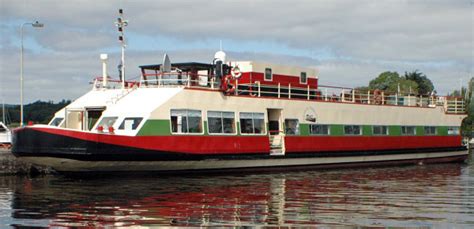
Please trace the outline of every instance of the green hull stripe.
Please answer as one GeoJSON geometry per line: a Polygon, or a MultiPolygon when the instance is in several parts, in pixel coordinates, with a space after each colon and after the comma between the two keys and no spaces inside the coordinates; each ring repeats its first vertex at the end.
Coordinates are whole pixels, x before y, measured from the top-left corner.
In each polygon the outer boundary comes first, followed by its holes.
{"type": "MultiPolygon", "coordinates": [[[[170,120],[147,120],[139,131],[137,136],[162,136],[171,135],[170,128],[170,120]]],[[[334,124],[329,126],[330,130],[330,136],[344,136],[344,125],[334,124]]],[[[401,131],[401,126],[395,126],[391,125],[393,126],[388,126],[389,136],[402,136],[401,131]]],[[[300,123],[300,136],[310,136],[310,124],[300,123]]],[[[362,136],[373,136],[373,126],[369,125],[362,125],[362,136]]],[[[437,133],[436,136],[448,136],[448,126],[437,126],[436,129],[437,133]]],[[[424,126],[416,126],[416,136],[424,136],[424,126]]],[[[204,121],[203,124],[204,131],[204,135],[208,135],[207,121],[204,121]]],[[[236,121],[237,135],[240,135],[240,123],[236,121]]],[[[266,124],[267,132],[268,134],[268,124],[266,124]]]]}
{"type": "Polygon", "coordinates": [[[171,135],[171,131],[170,128],[171,128],[169,120],[147,120],[139,131],[137,135],[140,136],[156,136],[171,135]]]}

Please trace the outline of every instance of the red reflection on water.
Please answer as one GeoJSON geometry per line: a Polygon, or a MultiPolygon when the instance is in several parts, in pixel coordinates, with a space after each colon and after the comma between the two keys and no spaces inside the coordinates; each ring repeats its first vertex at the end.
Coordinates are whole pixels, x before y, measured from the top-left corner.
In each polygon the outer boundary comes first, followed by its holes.
{"type": "MultiPolygon", "coordinates": [[[[350,219],[347,215],[369,218],[377,214],[391,220],[402,220],[431,219],[427,216],[409,214],[413,207],[412,202],[424,202],[424,196],[428,197],[432,192],[463,193],[463,187],[450,185],[461,173],[461,165],[450,164],[445,165],[404,167],[331,171],[318,171],[295,173],[239,176],[184,178],[179,177],[144,179],[111,179],[96,187],[92,186],[89,193],[84,193],[82,185],[88,184],[87,180],[75,183],[68,187],[61,184],[64,194],[57,189],[47,192],[53,200],[46,208],[56,211],[53,215],[44,214],[43,217],[52,217],[52,223],[48,226],[59,227],[109,227],[143,225],[212,226],[303,225],[327,224],[332,225],[349,225],[350,219]],[[81,193],[58,201],[52,196],[66,194],[69,188],[81,193]]],[[[23,186],[23,195],[18,198],[30,201],[28,196],[35,195],[35,186],[33,189],[23,186]]],[[[25,202],[22,208],[28,209],[29,202],[25,202]]]]}

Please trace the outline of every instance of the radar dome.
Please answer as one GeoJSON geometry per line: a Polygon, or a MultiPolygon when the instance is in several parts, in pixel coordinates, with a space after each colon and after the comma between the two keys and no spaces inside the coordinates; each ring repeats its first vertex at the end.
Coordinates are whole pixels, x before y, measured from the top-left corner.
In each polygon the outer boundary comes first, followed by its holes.
{"type": "Polygon", "coordinates": [[[224,64],[226,61],[226,56],[225,52],[221,51],[217,51],[219,52],[216,52],[214,57],[216,62],[217,61],[219,60],[223,62],[224,64]]]}

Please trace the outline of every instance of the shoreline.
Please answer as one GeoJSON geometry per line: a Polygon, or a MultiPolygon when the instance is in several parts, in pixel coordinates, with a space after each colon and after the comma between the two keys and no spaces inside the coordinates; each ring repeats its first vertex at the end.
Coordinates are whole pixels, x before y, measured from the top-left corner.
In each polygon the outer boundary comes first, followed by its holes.
{"type": "Polygon", "coordinates": [[[51,170],[47,168],[43,167],[33,166],[32,164],[24,162],[18,159],[12,154],[10,149],[0,149],[0,176],[4,176],[27,175],[43,175],[50,174],[51,170]]]}

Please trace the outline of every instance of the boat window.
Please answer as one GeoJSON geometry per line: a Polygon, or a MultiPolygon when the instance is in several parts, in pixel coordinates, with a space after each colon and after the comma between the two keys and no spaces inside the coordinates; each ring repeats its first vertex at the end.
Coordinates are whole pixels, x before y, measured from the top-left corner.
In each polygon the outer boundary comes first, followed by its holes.
{"type": "Polygon", "coordinates": [[[264,79],[267,81],[272,81],[272,69],[270,68],[265,68],[265,74],[264,79]]]}
{"type": "Polygon", "coordinates": [[[132,117],[130,118],[125,118],[119,127],[120,130],[136,130],[139,125],[143,119],[143,118],[136,117],[132,117]]]}
{"type": "Polygon", "coordinates": [[[231,134],[236,133],[235,128],[235,117],[234,112],[226,112],[212,111],[208,111],[207,115],[208,117],[208,127],[209,133],[220,133],[231,134]]]}
{"type": "Polygon", "coordinates": [[[285,119],[285,134],[290,135],[299,135],[299,123],[298,119],[285,119]]]}
{"type": "Polygon", "coordinates": [[[201,112],[200,110],[178,109],[172,109],[171,112],[171,127],[172,133],[202,133],[202,127],[201,112]]]}
{"type": "Polygon", "coordinates": [[[265,128],[264,123],[264,113],[257,113],[241,112],[240,115],[240,123],[241,133],[246,134],[260,134],[264,133],[265,128]]]}
{"type": "Polygon", "coordinates": [[[460,134],[459,127],[448,127],[448,135],[458,135],[460,134]]]}
{"type": "Polygon", "coordinates": [[[402,130],[401,131],[402,135],[416,135],[416,127],[414,126],[402,126],[402,130]]]}
{"type": "Polygon", "coordinates": [[[424,129],[425,135],[435,135],[437,134],[437,130],[436,127],[432,126],[425,126],[424,129]]]}
{"type": "Polygon", "coordinates": [[[3,127],[3,125],[0,125],[0,131],[1,133],[6,132],[6,128],[3,127]]]}
{"type": "Polygon", "coordinates": [[[330,134],[329,125],[324,125],[310,124],[310,135],[328,135],[330,134]]]}
{"type": "Polygon", "coordinates": [[[373,126],[373,135],[389,135],[388,128],[387,126],[373,126]]]}
{"type": "Polygon", "coordinates": [[[355,125],[347,125],[345,126],[344,127],[344,134],[347,135],[360,135],[362,134],[361,130],[361,126],[355,125]]]}
{"type": "Polygon", "coordinates": [[[105,132],[106,131],[107,131],[109,127],[112,127],[116,121],[118,117],[105,117],[99,122],[98,126],[102,126],[105,132]]]}
{"type": "Polygon", "coordinates": [[[303,84],[307,84],[307,73],[305,72],[301,72],[300,77],[300,83],[303,84]]]}
{"type": "Polygon", "coordinates": [[[57,117],[55,118],[51,121],[49,125],[52,126],[59,126],[62,122],[62,121],[65,119],[61,117],[57,117]]]}

